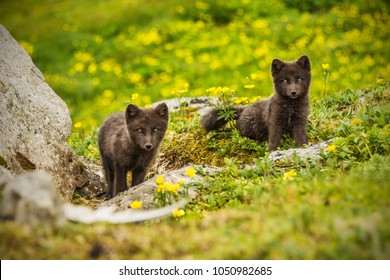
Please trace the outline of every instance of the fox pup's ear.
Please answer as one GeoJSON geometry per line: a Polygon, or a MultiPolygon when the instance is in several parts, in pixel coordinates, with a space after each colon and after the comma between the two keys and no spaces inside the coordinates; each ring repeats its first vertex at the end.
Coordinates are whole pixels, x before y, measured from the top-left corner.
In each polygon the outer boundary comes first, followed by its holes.
{"type": "Polygon", "coordinates": [[[168,120],[169,115],[168,114],[168,108],[166,104],[164,103],[162,103],[158,105],[154,110],[158,116],[159,116],[164,119],[168,120]]]}
{"type": "Polygon", "coordinates": [[[126,120],[133,118],[137,116],[141,110],[140,108],[133,104],[129,104],[126,109],[126,120]]]}
{"type": "Polygon", "coordinates": [[[278,59],[274,59],[272,62],[271,68],[271,72],[273,76],[279,73],[281,70],[286,64],[286,63],[278,59]]]}
{"type": "Polygon", "coordinates": [[[301,57],[297,60],[297,64],[302,68],[308,71],[311,71],[311,67],[309,58],[305,55],[301,57]]]}

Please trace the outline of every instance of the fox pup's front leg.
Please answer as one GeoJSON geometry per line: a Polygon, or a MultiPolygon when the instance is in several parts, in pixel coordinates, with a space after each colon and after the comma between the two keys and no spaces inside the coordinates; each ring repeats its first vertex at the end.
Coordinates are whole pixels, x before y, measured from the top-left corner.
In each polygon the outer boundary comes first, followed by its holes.
{"type": "Polygon", "coordinates": [[[137,185],[143,182],[144,182],[145,177],[147,172],[146,168],[137,168],[132,171],[132,187],[137,185]]]}
{"type": "Polygon", "coordinates": [[[117,195],[119,193],[124,191],[128,189],[126,179],[127,172],[126,168],[123,167],[118,164],[116,164],[115,167],[115,180],[114,185],[113,196],[117,195]]]}
{"type": "Polygon", "coordinates": [[[308,142],[307,139],[306,130],[305,125],[296,125],[292,130],[292,136],[296,142],[297,146],[300,147],[308,142]]]}
{"type": "Polygon", "coordinates": [[[268,145],[269,146],[268,149],[270,151],[274,151],[280,144],[281,136],[282,132],[282,128],[279,126],[274,126],[269,128],[268,145]]]}

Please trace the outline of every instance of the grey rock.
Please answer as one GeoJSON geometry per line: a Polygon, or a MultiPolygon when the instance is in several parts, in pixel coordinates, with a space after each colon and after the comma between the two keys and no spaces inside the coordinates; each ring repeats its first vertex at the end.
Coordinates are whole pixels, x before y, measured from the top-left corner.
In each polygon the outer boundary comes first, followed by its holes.
{"type": "Polygon", "coordinates": [[[314,160],[320,158],[320,154],[322,150],[323,150],[334,141],[332,140],[333,139],[321,142],[314,144],[307,145],[306,147],[298,148],[293,148],[286,150],[280,150],[274,151],[270,154],[269,159],[270,160],[275,161],[279,161],[292,160],[294,156],[296,156],[301,159],[307,159],[314,160]]]}
{"type": "Polygon", "coordinates": [[[107,186],[105,183],[104,174],[103,174],[101,165],[90,161],[82,157],[77,157],[80,163],[87,174],[88,178],[86,182],[82,185],[76,188],[75,192],[82,197],[86,199],[90,199],[98,197],[104,194],[107,190],[107,186]]]}
{"type": "Polygon", "coordinates": [[[49,172],[52,176],[58,193],[62,199],[67,200],[71,198],[76,187],[85,184],[88,179],[87,175],[80,165],[66,141],[70,134],[72,125],[68,109],[64,101],[58,97],[45,81],[43,75],[34,64],[27,53],[12,37],[4,27],[0,24],[0,159],[0,176],[8,181],[15,175],[35,170],[44,170],[49,172]]]}
{"type": "Polygon", "coordinates": [[[65,204],[64,209],[65,215],[67,219],[76,222],[80,222],[88,224],[98,222],[107,222],[116,224],[119,223],[128,223],[139,222],[154,219],[161,218],[165,216],[172,216],[172,211],[176,209],[184,207],[187,201],[184,199],[180,200],[180,201],[168,206],[156,209],[150,210],[140,210],[126,209],[121,211],[117,211],[116,207],[100,207],[96,210],[87,207],[81,206],[77,206],[70,204],[65,204]]]}
{"type": "MultiPolygon", "coordinates": [[[[137,186],[119,194],[113,198],[107,201],[103,201],[99,207],[114,207],[118,211],[122,211],[129,208],[130,203],[135,200],[143,202],[142,209],[151,209],[156,207],[154,201],[157,186],[156,179],[157,175],[142,183],[137,186]]],[[[179,180],[183,180],[185,184],[198,182],[202,182],[204,179],[204,175],[197,174],[192,178],[185,174],[186,170],[191,166],[187,166],[176,170],[174,170],[160,175],[164,176],[164,181],[170,183],[177,184],[179,180]]],[[[205,166],[203,167],[197,167],[202,169],[202,173],[210,175],[214,174],[223,170],[222,168],[209,166],[205,166]]],[[[183,188],[179,192],[179,197],[186,199],[191,199],[197,196],[196,191],[191,188],[188,189],[188,197],[186,197],[183,188]]]]}
{"type": "Polygon", "coordinates": [[[163,217],[172,215],[172,211],[185,206],[188,200],[184,199],[165,207],[148,210],[142,210],[124,209],[120,211],[115,207],[104,206],[94,209],[88,207],[75,205],[68,203],[63,203],[54,191],[52,178],[47,172],[41,171],[35,171],[17,176],[7,183],[0,181],[0,186],[3,190],[3,194],[0,211],[0,217],[3,219],[12,220],[30,230],[42,225],[47,229],[51,229],[60,226],[67,220],[84,223],[104,222],[115,223],[126,223],[139,222],[163,217]]]}
{"type": "Polygon", "coordinates": [[[54,227],[62,224],[65,220],[62,203],[53,188],[51,175],[43,171],[36,171],[30,173],[24,174],[16,177],[5,185],[0,213],[2,218],[13,220],[27,227],[34,227],[40,225],[54,227]]]}
{"type": "MultiPolygon", "coordinates": [[[[143,209],[150,209],[155,208],[154,201],[157,185],[155,182],[157,175],[137,186],[119,194],[112,199],[102,202],[99,207],[112,207],[117,211],[123,211],[129,208],[130,203],[135,200],[142,201],[143,203],[143,209]]],[[[274,161],[281,161],[292,160],[295,155],[302,159],[314,160],[320,158],[321,151],[331,144],[333,140],[326,141],[314,144],[301,148],[292,148],[287,150],[275,151],[270,154],[269,160],[274,161]]],[[[166,182],[176,183],[180,180],[184,180],[185,183],[196,182],[204,182],[204,175],[212,175],[217,173],[223,171],[223,168],[210,166],[203,167],[202,175],[197,173],[193,178],[189,178],[185,173],[186,169],[190,166],[188,166],[162,174],[164,177],[166,182]]],[[[194,189],[189,188],[187,200],[196,197],[197,193],[194,189]]],[[[252,166],[247,166],[244,168],[258,168],[254,165],[252,166]]],[[[186,198],[181,192],[181,197],[186,198]]]]}
{"type": "Polygon", "coordinates": [[[168,107],[170,112],[176,112],[180,111],[180,105],[184,110],[195,109],[198,114],[202,115],[212,108],[211,105],[216,99],[217,98],[211,97],[201,96],[203,97],[199,97],[191,98],[192,97],[174,98],[157,102],[152,105],[155,106],[161,103],[166,103],[168,107]]]}

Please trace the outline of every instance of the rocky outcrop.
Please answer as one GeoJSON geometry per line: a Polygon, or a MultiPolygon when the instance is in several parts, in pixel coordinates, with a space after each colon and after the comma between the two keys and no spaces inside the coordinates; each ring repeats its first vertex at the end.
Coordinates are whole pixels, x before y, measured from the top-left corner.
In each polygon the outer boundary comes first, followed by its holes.
{"type": "Polygon", "coordinates": [[[101,196],[106,193],[108,188],[105,182],[103,171],[101,165],[94,162],[88,160],[82,157],[78,156],[78,160],[82,166],[83,170],[87,173],[87,179],[86,183],[76,188],[75,191],[77,194],[86,199],[90,199],[95,198],[101,196]]]}
{"type": "Polygon", "coordinates": [[[195,111],[200,115],[202,115],[212,108],[211,103],[216,101],[216,97],[208,97],[202,96],[204,97],[196,97],[194,98],[190,97],[174,98],[157,102],[153,104],[153,106],[157,106],[158,104],[163,103],[167,104],[170,113],[171,112],[175,112],[180,111],[180,109],[184,110],[185,111],[195,111]]]}
{"type": "Polygon", "coordinates": [[[325,148],[330,145],[333,141],[333,139],[313,144],[310,144],[304,147],[300,148],[291,148],[287,150],[277,150],[272,152],[269,156],[269,160],[276,161],[280,161],[293,160],[295,156],[296,157],[300,159],[312,160],[319,159],[321,156],[321,152],[324,152],[325,148]]]}
{"type": "Polygon", "coordinates": [[[87,181],[88,177],[82,165],[75,157],[66,141],[70,134],[72,125],[69,112],[65,102],[58,97],[45,81],[43,75],[34,64],[27,53],[12,37],[4,27],[0,24],[0,159],[0,177],[9,181],[14,175],[36,170],[45,170],[52,175],[57,192],[62,199],[67,200],[71,198],[76,187],[84,185],[87,181]]]}
{"type": "MultiPolygon", "coordinates": [[[[47,172],[41,171],[35,171],[14,177],[8,183],[0,182],[0,187],[4,188],[0,210],[0,217],[3,219],[12,220],[29,230],[33,229],[39,226],[45,226],[45,228],[50,229],[60,226],[67,220],[76,222],[87,223],[101,222],[118,223],[124,223],[139,222],[163,217],[172,215],[172,211],[185,206],[187,199],[183,198],[179,201],[165,207],[145,210],[140,209],[138,210],[129,209],[129,202],[123,210],[111,205],[101,206],[96,209],[62,202],[54,191],[53,183],[51,177],[47,172]]],[[[150,185],[144,185],[147,189],[150,185]]]]}
{"type": "MultiPolygon", "coordinates": [[[[118,210],[123,210],[129,207],[130,203],[135,200],[144,202],[142,208],[145,209],[150,209],[155,208],[155,201],[157,184],[156,183],[156,175],[150,179],[144,182],[139,185],[129,189],[127,191],[120,193],[112,199],[102,202],[100,207],[105,206],[113,207],[118,210]]],[[[197,166],[196,168],[202,170],[201,174],[197,173],[191,178],[186,174],[186,170],[191,166],[187,166],[177,170],[173,170],[160,175],[164,177],[164,181],[169,183],[176,184],[181,180],[186,184],[190,183],[201,182],[204,180],[205,175],[212,175],[223,170],[222,168],[209,166],[197,166]]],[[[179,195],[184,199],[193,199],[198,194],[191,188],[188,189],[188,194],[184,195],[184,190],[183,188],[179,191],[179,195]]]]}
{"type": "Polygon", "coordinates": [[[129,223],[140,222],[155,219],[161,218],[167,216],[172,216],[172,212],[177,209],[181,208],[185,206],[187,202],[185,199],[179,201],[168,206],[162,208],[158,208],[150,210],[135,210],[127,208],[123,210],[119,211],[114,207],[104,206],[100,207],[96,209],[92,209],[84,206],[77,206],[69,204],[65,204],[64,207],[65,217],[69,220],[74,222],[87,223],[87,224],[99,222],[107,222],[115,224],[120,223],[129,223]]]}
{"type": "Polygon", "coordinates": [[[33,226],[32,227],[44,225],[50,227],[54,227],[62,224],[65,220],[64,212],[62,207],[62,203],[59,199],[54,190],[51,177],[48,173],[41,171],[36,171],[36,172],[24,174],[16,177],[9,182],[5,187],[3,193],[3,199],[1,205],[0,214],[3,219],[13,220],[18,223],[27,227],[33,226]]]}

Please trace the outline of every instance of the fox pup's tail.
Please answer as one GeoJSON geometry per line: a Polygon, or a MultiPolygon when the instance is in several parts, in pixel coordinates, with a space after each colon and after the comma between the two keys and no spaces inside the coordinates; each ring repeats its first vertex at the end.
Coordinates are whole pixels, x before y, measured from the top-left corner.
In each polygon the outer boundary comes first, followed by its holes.
{"type": "MultiPolygon", "coordinates": [[[[205,114],[202,118],[200,122],[204,129],[208,132],[212,130],[216,130],[223,127],[228,121],[220,117],[220,110],[214,109],[212,109],[212,110],[205,114]]],[[[237,120],[239,117],[244,108],[235,108],[235,111],[234,120],[237,120]]]]}

